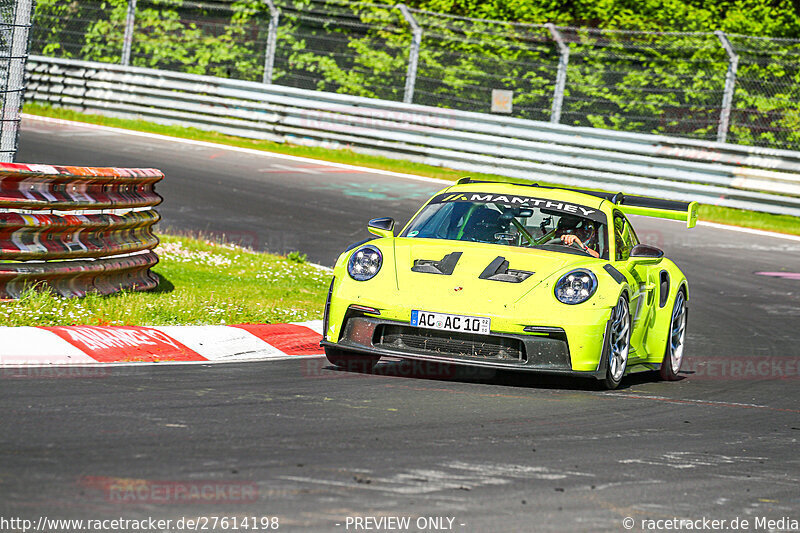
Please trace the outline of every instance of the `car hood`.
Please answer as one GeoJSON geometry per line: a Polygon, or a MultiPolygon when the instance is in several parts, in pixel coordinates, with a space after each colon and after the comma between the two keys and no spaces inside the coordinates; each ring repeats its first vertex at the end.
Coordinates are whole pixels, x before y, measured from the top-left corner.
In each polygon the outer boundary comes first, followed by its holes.
{"type": "Polygon", "coordinates": [[[416,301],[406,303],[413,305],[426,305],[429,310],[445,310],[465,309],[469,302],[480,301],[482,314],[495,312],[503,313],[545,280],[572,264],[585,263],[587,258],[557,252],[480,243],[429,239],[397,238],[394,243],[395,253],[395,264],[398,288],[403,299],[410,298],[416,301]],[[480,279],[481,275],[499,256],[508,261],[508,269],[531,272],[530,276],[519,282],[480,279]],[[440,261],[450,253],[461,253],[451,274],[441,274],[411,271],[417,261],[440,261]]]}

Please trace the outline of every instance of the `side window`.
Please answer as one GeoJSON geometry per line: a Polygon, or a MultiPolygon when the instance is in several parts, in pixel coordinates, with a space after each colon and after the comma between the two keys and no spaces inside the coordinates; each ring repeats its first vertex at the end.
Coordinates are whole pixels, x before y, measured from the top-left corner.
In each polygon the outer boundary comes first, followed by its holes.
{"type": "Polygon", "coordinates": [[[452,203],[438,204],[435,208],[423,214],[424,218],[421,217],[417,224],[417,228],[416,232],[408,233],[411,237],[448,239],[449,234],[461,216],[457,211],[463,211],[463,209],[457,210],[457,202],[452,203]]]}
{"type": "Polygon", "coordinates": [[[604,259],[608,259],[608,254],[606,232],[606,224],[598,224],[597,252],[598,252],[600,257],[604,259]]]}
{"type": "Polygon", "coordinates": [[[639,243],[634,231],[627,219],[620,213],[615,213],[614,218],[614,233],[616,254],[615,257],[617,261],[625,261],[629,258],[632,248],[639,243]]]}

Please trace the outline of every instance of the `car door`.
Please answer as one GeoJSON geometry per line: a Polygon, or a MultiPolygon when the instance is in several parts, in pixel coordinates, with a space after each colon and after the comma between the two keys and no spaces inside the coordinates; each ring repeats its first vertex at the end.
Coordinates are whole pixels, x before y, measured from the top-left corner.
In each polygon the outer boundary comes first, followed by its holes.
{"type": "Polygon", "coordinates": [[[652,317],[656,285],[652,265],[644,264],[630,258],[631,250],[640,242],[632,226],[623,213],[615,211],[613,217],[613,222],[615,246],[615,267],[627,276],[631,290],[631,296],[629,307],[632,320],[631,346],[637,358],[644,358],[648,356],[644,348],[649,323],[652,317]]]}

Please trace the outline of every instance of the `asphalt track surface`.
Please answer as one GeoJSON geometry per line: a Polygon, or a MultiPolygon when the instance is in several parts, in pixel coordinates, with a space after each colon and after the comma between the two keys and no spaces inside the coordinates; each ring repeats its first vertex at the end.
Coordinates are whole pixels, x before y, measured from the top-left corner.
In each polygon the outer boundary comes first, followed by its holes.
{"type": "MultiPolygon", "coordinates": [[[[279,516],[282,531],[347,531],[347,516],[453,517],[452,531],[624,531],[623,518],[632,516],[639,531],[643,520],[690,518],[742,519],[800,517],[800,392],[800,281],[754,274],[761,271],[800,272],[800,242],[704,227],[688,231],[678,223],[636,220],[642,239],[661,246],[686,273],[691,283],[687,368],[679,382],[663,383],[648,374],[629,375],[618,392],[597,391],[590,382],[458,371],[451,367],[423,368],[383,361],[372,374],[340,372],[319,359],[241,364],[104,368],[65,380],[53,375],[5,373],[0,384],[0,516],[67,518],[177,518],[193,516],[279,516]],[[220,501],[200,505],[121,491],[120,487],[200,483],[209,481],[256,487],[256,501],[220,501]]],[[[438,185],[314,165],[87,129],[24,121],[18,158],[20,162],[157,167],[168,175],[159,187],[165,226],[225,234],[248,244],[277,251],[301,250],[314,261],[331,266],[341,247],[366,237],[365,222],[375,216],[394,216],[402,225],[438,185]]]]}

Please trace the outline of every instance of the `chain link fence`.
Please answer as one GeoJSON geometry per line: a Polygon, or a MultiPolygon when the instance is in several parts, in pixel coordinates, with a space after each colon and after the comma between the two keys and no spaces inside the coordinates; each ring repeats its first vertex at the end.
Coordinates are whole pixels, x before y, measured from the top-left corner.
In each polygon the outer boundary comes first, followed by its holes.
{"type": "Polygon", "coordinates": [[[617,31],[512,23],[452,16],[392,5],[332,0],[247,0],[202,2],[186,0],[39,0],[33,35],[33,54],[110,62],[247,80],[486,113],[500,110],[511,116],[574,125],[680,136],[796,150],[800,147],[800,40],[774,39],[716,33],[662,33],[617,31]]]}
{"type": "Polygon", "coordinates": [[[21,101],[24,85],[25,62],[27,57],[31,17],[34,5],[32,0],[0,0],[0,102],[2,106],[0,113],[0,162],[13,162],[17,148],[21,101]]]}

